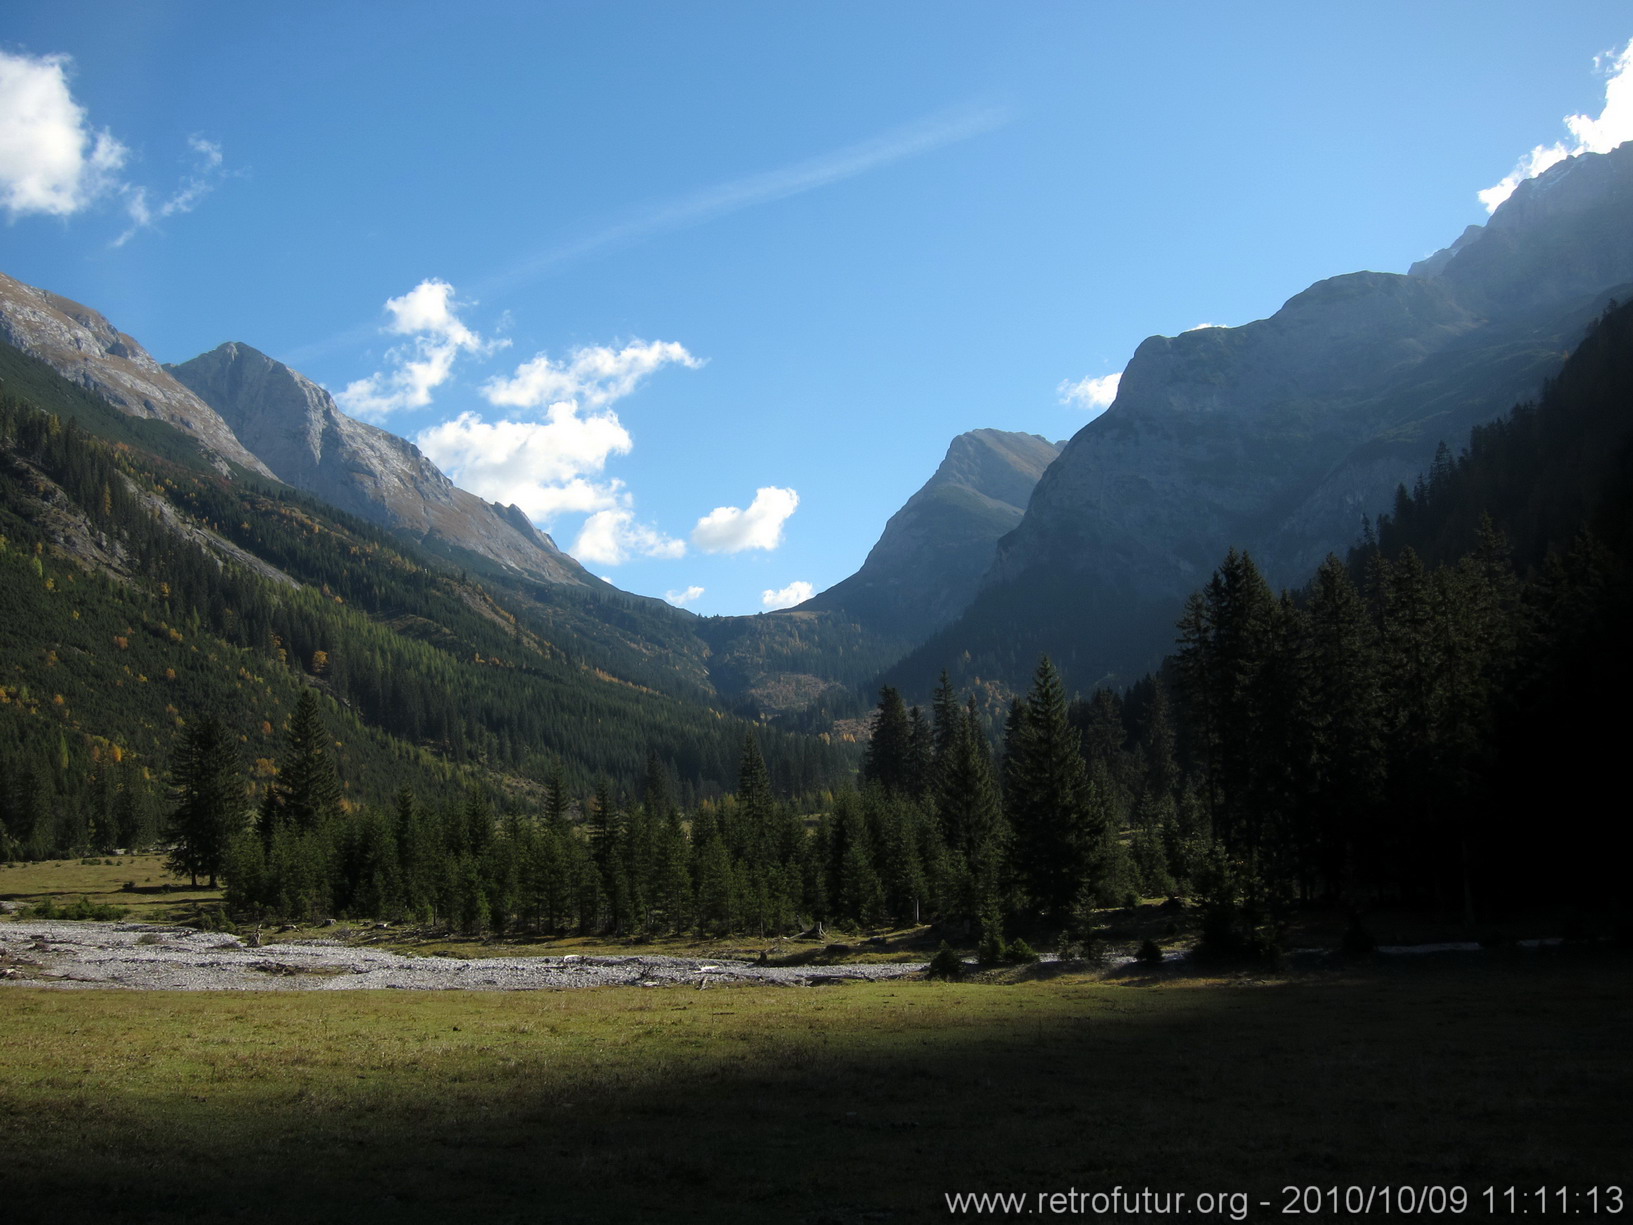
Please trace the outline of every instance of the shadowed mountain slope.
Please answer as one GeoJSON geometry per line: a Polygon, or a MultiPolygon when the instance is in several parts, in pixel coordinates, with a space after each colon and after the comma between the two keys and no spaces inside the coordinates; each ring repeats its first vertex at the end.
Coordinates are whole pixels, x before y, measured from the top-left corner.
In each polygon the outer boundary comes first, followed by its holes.
{"type": "Polygon", "coordinates": [[[1113,407],[1078,433],[1044,475],[1018,528],[999,543],[995,560],[969,610],[885,676],[913,694],[926,694],[941,667],[1020,688],[1042,652],[1052,655],[1080,689],[1139,675],[1170,648],[1181,603],[1232,546],[1248,549],[1272,583],[1297,583],[1331,550],[1349,543],[1366,517],[1389,507],[1396,488],[1427,468],[1439,442],[1460,443],[1472,428],[1537,393],[1605,305],[1633,285],[1633,144],[1604,155],[1582,155],[1521,186],[1490,220],[1405,276],[1365,271],[1324,280],[1297,295],[1272,317],[1234,328],[1212,328],[1144,341],[1127,366],[1113,407]]]}
{"type": "Polygon", "coordinates": [[[997,541],[1020,522],[1038,479],[1059,453],[1060,445],[1031,434],[982,429],[956,436],[936,472],[887,523],[883,533],[858,572],[801,605],[804,610],[841,612],[882,636],[916,639],[952,619],[969,603],[992,560],[997,541]]]}

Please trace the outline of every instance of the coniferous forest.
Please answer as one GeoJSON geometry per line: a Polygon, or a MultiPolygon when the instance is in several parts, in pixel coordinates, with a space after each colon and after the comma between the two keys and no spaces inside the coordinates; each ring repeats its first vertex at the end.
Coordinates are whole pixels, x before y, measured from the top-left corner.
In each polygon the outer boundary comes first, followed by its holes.
{"type": "Polygon", "coordinates": [[[1537,7],[1035,4],[57,4],[23,0],[0,14],[0,815],[0,1223],[868,1225],[1053,1218],[1148,1224],[1620,1218],[1629,1206],[1633,910],[1622,772],[1633,674],[1633,39],[1625,1],[1537,7]]]}
{"type": "Polygon", "coordinates": [[[830,924],[857,927],[937,921],[1000,958],[1019,935],[1093,944],[1097,910],[1142,898],[1188,895],[1205,906],[1204,948],[1237,955],[1269,952],[1291,907],[1344,906],[1360,927],[1369,908],[1400,903],[1479,917],[1568,900],[1609,913],[1626,841],[1617,823],[1580,818],[1611,795],[1617,724],[1604,711],[1628,682],[1622,635],[1633,609],[1633,467],[1626,405],[1633,402],[1633,306],[1608,311],[1539,399],[1476,431],[1456,458],[1444,445],[1431,470],[1299,591],[1272,591],[1247,554],[1232,550],[1183,610],[1165,666],[1126,689],[1076,697],[1048,659],[1003,711],[942,682],[923,708],[884,686],[859,753],[838,737],[748,720],[586,669],[497,595],[388,533],[289,492],[96,435],[89,408],[33,370],[35,395],[0,402],[6,501],[0,505],[0,616],[46,633],[7,636],[0,664],[0,835],[8,858],[164,846],[177,872],[226,884],[226,910],[242,920],[374,916],[501,933],[784,933],[830,924]]]}

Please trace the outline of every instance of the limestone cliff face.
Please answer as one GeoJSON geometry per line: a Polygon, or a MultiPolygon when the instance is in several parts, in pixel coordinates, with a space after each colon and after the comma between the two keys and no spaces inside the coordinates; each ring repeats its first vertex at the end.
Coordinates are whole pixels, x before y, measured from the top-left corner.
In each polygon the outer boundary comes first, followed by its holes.
{"type": "Polygon", "coordinates": [[[279,479],[366,519],[489,557],[510,568],[548,582],[581,585],[595,582],[579,565],[534,528],[516,508],[499,507],[457,487],[409,441],[343,414],[327,391],[298,372],[244,344],[230,342],[167,371],[215,410],[279,479]]]}
{"type": "Polygon", "coordinates": [[[1602,155],[1587,154],[1567,159],[1534,179],[1523,182],[1482,228],[1478,238],[1460,242],[1437,276],[1465,301],[1494,317],[1509,319],[1561,311],[1580,301],[1633,281],[1633,145],[1632,141],[1602,155]]]}
{"type": "Polygon", "coordinates": [[[890,520],[859,571],[801,606],[808,610],[845,612],[867,628],[886,635],[920,638],[958,614],[969,602],[994,555],[996,542],[1019,523],[1036,482],[1059,452],[1060,445],[1030,434],[981,429],[955,437],[938,469],[890,520]]]}
{"type": "Polygon", "coordinates": [[[267,467],[250,451],[212,408],[167,373],[136,340],[118,330],[101,314],[69,299],[23,283],[0,272],[0,338],[46,363],[66,378],[96,394],[131,416],[164,420],[192,437],[219,462],[231,461],[263,475],[271,475],[267,467]]]}
{"type": "MultiPolygon", "coordinates": [[[[1126,367],[1115,404],[1077,434],[1043,476],[1017,529],[1000,542],[995,560],[969,610],[924,653],[973,653],[977,664],[1003,656],[1031,663],[1041,651],[1075,657],[1083,685],[1144,670],[1173,645],[1172,625],[1184,596],[1204,582],[1230,547],[1247,548],[1274,584],[1301,584],[1329,550],[1341,552],[1356,539],[1363,516],[1389,509],[1395,489],[1427,468],[1440,441],[1459,449],[1471,429],[1535,394],[1607,301],[1633,290],[1633,143],[1603,155],[1581,155],[1524,184],[1490,219],[1403,276],[1364,271],[1323,281],[1291,299],[1268,320],[1145,340],[1126,367]],[[1059,605],[1079,610],[1071,622],[1059,605]]],[[[918,672],[932,676],[939,663],[925,658],[918,672]]]]}
{"type": "MultiPolygon", "coordinates": [[[[1288,519],[1384,422],[1380,391],[1418,371],[1426,358],[1463,340],[1484,323],[1433,280],[1360,272],[1322,282],[1289,301],[1275,316],[1237,328],[1212,328],[1144,341],[1126,367],[1115,406],[1077,433],[1039,484],[1025,521],[1001,549],[991,581],[1010,582],[1035,565],[1089,570],[1099,588],[1134,595],[1185,594],[1205,580],[1230,545],[1249,547],[1285,581],[1293,581],[1308,542],[1288,536],[1288,519]]],[[[1368,483],[1343,493],[1344,531],[1354,534],[1362,514],[1377,510],[1368,483]]],[[[1399,478],[1385,472],[1385,500],[1399,478]]]]}

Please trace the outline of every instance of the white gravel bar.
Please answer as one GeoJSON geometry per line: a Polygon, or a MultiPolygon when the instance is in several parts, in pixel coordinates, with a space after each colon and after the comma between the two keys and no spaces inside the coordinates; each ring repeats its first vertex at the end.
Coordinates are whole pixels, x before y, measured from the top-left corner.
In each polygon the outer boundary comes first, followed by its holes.
{"type": "Polygon", "coordinates": [[[383,989],[516,991],[612,986],[755,984],[802,986],[848,980],[877,980],[922,975],[925,963],[902,963],[788,967],[714,958],[695,959],[655,955],[498,957],[473,959],[406,955],[328,940],[267,944],[253,948],[226,934],[147,924],[24,920],[0,923],[0,984],[85,989],[195,990],[340,990],[383,989]]]}

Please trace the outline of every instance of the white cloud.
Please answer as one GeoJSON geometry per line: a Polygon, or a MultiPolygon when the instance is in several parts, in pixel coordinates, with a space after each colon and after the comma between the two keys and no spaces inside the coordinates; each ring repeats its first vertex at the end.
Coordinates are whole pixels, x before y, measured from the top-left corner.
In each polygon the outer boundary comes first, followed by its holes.
{"type": "Polygon", "coordinates": [[[454,360],[462,352],[484,355],[509,345],[507,340],[484,341],[456,315],[456,308],[469,304],[454,301],[454,288],[446,281],[429,277],[402,297],[389,299],[384,306],[391,318],[384,331],[413,338],[408,343],[390,350],[387,355],[394,368],[352,382],[334,398],[346,411],[363,418],[379,418],[399,409],[423,408],[431,402],[432,392],[450,377],[454,360]]]}
{"type": "Polygon", "coordinates": [[[110,244],[117,248],[163,219],[192,211],[222,180],[224,157],[219,145],[196,134],[187,139],[195,163],[174,191],[157,204],[151,202],[148,189],[125,180],[120,174],[130,157],[129,150],[107,130],[91,128],[84,108],[72,96],[68,79],[71,60],[62,54],[33,57],[0,51],[0,201],[12,221],[30,213],[67,217],[83,211],[105,197],[122,198],[130,225],[110,244]]]}
{"type": "Polygon", "coordinates": [[[795,490],[772,486],[759,488],[753,501],[746,510],[736,507],[718,507],[698,521],[691,534],[692,544],[706,553],[733,553],[752,548],[772,550],[781,545],[783,525],[798,506],[799,498],[795,490]]]}
{"type": "Polygon", "coordinates": [[[620,564],[635,556],[671,559],[684,556],[686,549],[685,543],[635,521],[633,509],[621,508],[597,511],[586,520],[570,552],[581,561],[609,565],[620,564]]]}
{"type": "Polygon", "coordinates": [[[1557,142],[1552,145],[1538,145],[1520,159],[1513,171],[1498,183],[1477,193],[1489,214],[1507,200],[1520,183],[1543,172],[1567,158],[1585,152],[1604,153],[1633,137],[1633,39],[1622,50],[1598,57],[1594,66],[1607,76],[1604,107],[1597,118],[1581,114],[1566,116],[1563,121],[1572,138],[1571,143],[1557,142]]]}
{"type": "Polygon", "coordinates": [[[562,484],[589,473],[602,471],[610,455],[629,453],[634,441],[615,414],[607,411],[585,414],[571,401],[551,405],[543,422],[508,420],[489,424],[470,411],[421,432],[415,440],[431,459],[467,488],[486,497],[497,497],[491,489],[523,483],[562,484]]]}
{"type": "Polygon", "coordinates": [[[1509,198],[1521,182],[1538,175],[1570,156],[1564,145],[1556,143],[1552,146],[1537,145],[1517,163],[1515,169],[1501,181],[1477,193],[1478,198],[1490,214],[1509,198]]]}
{"type": "Polygon", "coordinates": [[[565,361],[556,364],[544,352],[518,367],[511,378],[496,377],[487,381],[482,392],[491,404],[503,407],[531,408],[561,400],[580,400],[594,407],[607,405],[632,393],[643,379],[671,362],[698,369],[703,363],[677,342],[645,342],[637,340],[618,350],[603,345],[574,349],[565,361]]]}
{"type": "Polygon", "coordinates": [[[1185,330],[1188,332],[1225,327],[1226,326],[1211,322],[1204,322],[1185,330]]]}
{"type": "Polygon", "coordinates": [[[809,582],[802,580],[797,580],[780,590],[765,590],[762,594],[762,605],[769,609],[780,609],[792,607],[810,599],[815,593],[813,585],[809,582]]]}
{"type": "MultiPolygon", "coordinates": [[[[644,377],[671,362],[693,367],[703,364],[675,342],[635,342],[619,350],[603,347],[578,349],[558,366],[542,354],[522,366],[513,380],[490,380],[488,397],[498,403],[531,408],[540,402],[536,397],[549,391],[567,396],[549,404],[541,420],[487,422],[471,411],[422,431],[415,441],[460,486],[491,500],[520,506],[534,521],[544,523],[559,513],[628,510],[629,500],[618,481],[602,482],[588,479],[603,471],[610,456],[630,453],[634,441],[609,404],[634,390],[644,377]],[[596,407],[584,409],[577,396],[596,407]]],[[[481,346],[481,339],[451,330],[457,323],[440,292],[394,302],[394,315],[403,327],[419,327],[434,335],[446,335],[459,347],[481,346]]],[[[648,550],[632,538],[624,521],[605,519],[587,528],[587,547],[598,556],[648,550]]]]}
{"type": "Polygon", "coordinates": [[[548,422],[485,422],[470,412],[422,431],[415,440],[422,450],[462,488],[503,505],[517,504],[533,522],[546,525],[561,513],[589,513],[622,505],[619,481],[598,482],[587,479],[585,474],[601,472],[609,455],[629,452],[632,444],[628,434],[611,414],[579,415],[576,404],[553,405],[548,422]]]}
{"type": "Polygon", "coordinates": [[[120,187],[117,173],[127,160],[128,150],[106,130],[93,130],[88,124],[85,110],[72,98],[68,83],[69,57],[55,54],[37,58],[0,52],[0,199],[12,220],[32,212],[65,217],[80,211],[104,194],[120,187]]]}
{"type": "Polygon", "coordinates": [[[681,590],[670,590],[665,593],[664,599],[676,607],[682,607],[699,599],[705,592],[705,587],[693,585],[681,590]]]}
{"type": "Polygon", "coordinates": [[[1087,377],[1075,383],[1069,380],[1062,381],[1057,388],[1060,403],[1077,406],[1097,413],[1104,410],[1115,400],[1122,375],[1117,373],[1099,377],[1087,377]]]}

